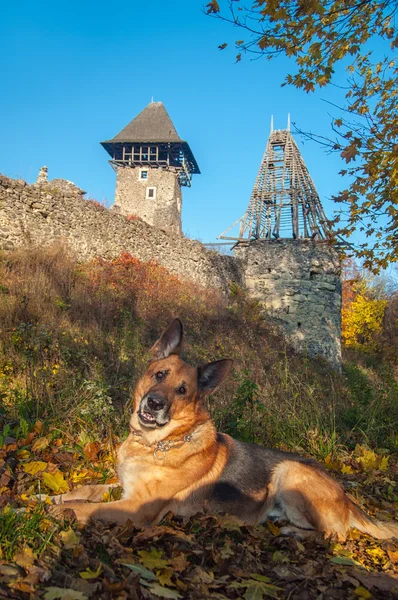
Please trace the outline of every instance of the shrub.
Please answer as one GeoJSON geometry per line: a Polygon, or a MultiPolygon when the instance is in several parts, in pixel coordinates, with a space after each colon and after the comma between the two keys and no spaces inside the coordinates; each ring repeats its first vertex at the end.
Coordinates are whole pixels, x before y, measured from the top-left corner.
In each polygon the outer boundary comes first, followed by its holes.
{"type": "Polygon", "coordinates": [[[0,400],[3,406],[0,430],[9,423],[13,433],[23,418],[29,427],[38,418],[45,419],[66,431],[86,430],[93,436],[100,436],[111,428],[118,433],[126,432],[134,386],[147,363],[149,349],[163,328],[177,315],[182,319],[187,333],[183,353],[190,364],[199,364],[229,356],[234,359],[234,370],[220,390],[208,399],[208,406],[220,428],[243,439],[290,448],[300,447],[320,455],[330,452],[339,444],[350,444],[362,439],[371,444],[380,444],[381,437],[392,440],[397,415],[391,408],[396,390],[386,384],[381,373],[377,378],[368,377],[373,407],[379,402],[378,418],[382,426],[375,427],[376,412],[369,422],[357,418],[363,409],[364,398],[349,388],[357,384],[347,371],[348,385],[320,360],[314,361],[295,354],[269,322],[263,317],[260,304],[247,296],[243,289],[234,287],[229,298],[173,275],[155,262],[142,263],[126,253],[113,260],[99,259],[80,265],[61,246],[45,249],[24,249],[0,256],[0,281],[5,293],[0,293],[0,400]]]}

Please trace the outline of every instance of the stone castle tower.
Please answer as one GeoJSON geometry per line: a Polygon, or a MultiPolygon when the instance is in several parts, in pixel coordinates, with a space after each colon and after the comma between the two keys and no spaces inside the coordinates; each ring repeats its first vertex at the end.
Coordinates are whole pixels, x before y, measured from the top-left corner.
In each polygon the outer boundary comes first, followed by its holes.
{"type": "Polygon", "coordinates": [[[244,272],[246,288],[251,297],[258,299],[267,314],[282,330],[286,338],[298,351],[307,353],[311,356],[322,356],[337,367],[341,364],[341,288],[339,255],[333,243],[333,237],[317,191],[288,125],[288,129],[271,131],[255,182],[246,213],[219,237],[234,242],[234,255],[240,259],[244,272]]]}
{"type": "Polygon", "coordinates": [[[175,234],[182,234],[181,212],[182,208],[182,186],[191,186],[192,174],[199,174],[200,170],[188,143],[180,138],[162,102],[152,102],[118,134],[110,140],[101,143],[111,157],[110,163],[116,173],[116,188],[113,209],[127,216],[136,215],[151,225],[175,234]]]}

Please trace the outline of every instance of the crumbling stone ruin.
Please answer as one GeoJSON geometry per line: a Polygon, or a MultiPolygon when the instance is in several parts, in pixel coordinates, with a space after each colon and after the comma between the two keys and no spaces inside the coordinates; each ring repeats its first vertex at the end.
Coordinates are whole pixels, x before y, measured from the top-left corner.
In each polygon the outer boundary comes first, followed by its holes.
{"type": "Polygon", "coordinates": [[[296,154],[291,136],[280,131],[269,140],[247,211],[240,221],[240,230],[236,237],[224,235],[234,243],[234,256],[220,254],[207,248],[201,243],[185,238],[181,232],[181,186],[190,184],[192,174],[200,172],[188,144],[179,138],[170,119],[161,103],[152,103],[117,136],[103,145],[111,155],[111,163],[117,171],[115,205],[109,210],[93,201],[83,199],[85,192],[73,183],[62,179],[48,180],[47,166],[41,169],[36,183],[32,185],[0,175],[0,249],[11,250],[22,245],[46,246],[61,241],[83,261],[99,256],[109,260],[126,251],[142,261],[155,260],[174,274],[227,293],[232,282],[245,289],[251,297],[258,299],[269,319],[282,330],[288,343],[301,352],[326,359],[333,368],[341,369],[341,290],[339,257],[328,235],[327,226],[320,202],[301,157],[296,154]],[[131,214],[140,218],[131,220],[131,214]]]}

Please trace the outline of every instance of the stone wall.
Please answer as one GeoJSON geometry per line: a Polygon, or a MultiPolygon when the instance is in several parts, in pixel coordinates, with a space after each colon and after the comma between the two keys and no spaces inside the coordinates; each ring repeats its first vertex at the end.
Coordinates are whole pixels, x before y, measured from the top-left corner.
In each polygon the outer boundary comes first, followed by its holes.
{"type": "Polygon", "coordinates": [[[290,343],[298,350],[306,352],[311,356],[322,356],[339,369],[341,362],[341,294],[340,263],[337,253],[330,245],[300,240],[277,241],[258,240],[246,246],[240,245],[234,253],[242,262],[247,290],[251,296],[259,299],[267,312],[276,324],[280,325],[290,343]]]}
{"type": "Polygon", "coordinates": [[[181,210],[182,204],[182,194],[176,171],[172,169],[168,170],[160,168],[156,168],[148,166],[141,169],[131,166],[119,166],[117,170],[115,198],[113,209],[124,215],[137,215],[149,224],[171,233],[182,234],[181,210]],[[156,197],[152,199],[146,197],[147,188],[156,188],[156,197]],[[142,170],[147,172],[147,179],[140,179],[140,174],[142,170]]]}
{"type": "Polygon", "coordinates": [[[282,241],[259,240],[237,248],[234,257],[222,255],[208,250],[200,243],[176,234],[169,234],[142,221],[128,221],[124,215],[107,209],[92,201],[83,199],[80,188],[68,186],[58,190],[53,181],[43,185],[28,185],[22,180],[12,180],[0,175],[0,248],[9,250],[25,244],[40,245],[51,244],[58,240],[65,241],[81,260],[93,259],[96,255],[110,260],[124,251],[143,261],[155,260],[175,275],[191,279],[202,285],[214,287],[224,292],[228,291],[230,281],[246,287],[250,295],[260,300],[266,312],[281,329],[289,343],[312,356],[323,356],[336,368],[341,368],[340,334],[341,298],[340,265],[336,252],[329,245],[300,240],[282,241]]]}
{"type": "Polygon", "coordinates": [[[110,259],[117,256],[124,251],[143,261],[155,260],[174,274],[191,279],[200,284],[217,288],[224,292],[228,290],[229,281],[243,282],[238,262],[232,257],[209,251],[201,244],[178,235],[171,235],[153,227],[142,221],[129,221],[122,215],[107,209],[89,200],[84,200],[79,192],[69,191],[67,196],[54,185],[54,180],[47,185],[29,185],[20,179],[16,181],[0,175],[0,247],[8,250],[27,243],[35,245],[47,245],[59,240],[65,241],[81,260],[89,259],[99,256],[110,259]]]}

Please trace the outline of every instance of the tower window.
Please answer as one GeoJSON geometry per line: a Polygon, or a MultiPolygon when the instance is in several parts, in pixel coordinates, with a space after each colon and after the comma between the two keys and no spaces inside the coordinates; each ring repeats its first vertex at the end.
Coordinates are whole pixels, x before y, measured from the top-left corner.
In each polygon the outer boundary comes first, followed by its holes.
{"type": "Polygon", "coordinates": [[[144,169],[140,169],[139,175],[139,179],[142,180],[147,180],[148,178],[148,170],[144,169]]]}
{"type": "Polygon", "coordinates": [[[148,161],[148,150],[149,150],[147,146],[143,146],[142,148],[141,146],[141,160],[144,161],[148,161]]]}
{"type": "Polygon", "coordinates": [[[146,190],[146,199],[155,199],[156,197],[156,187],[147,187],[146,190]]]}

